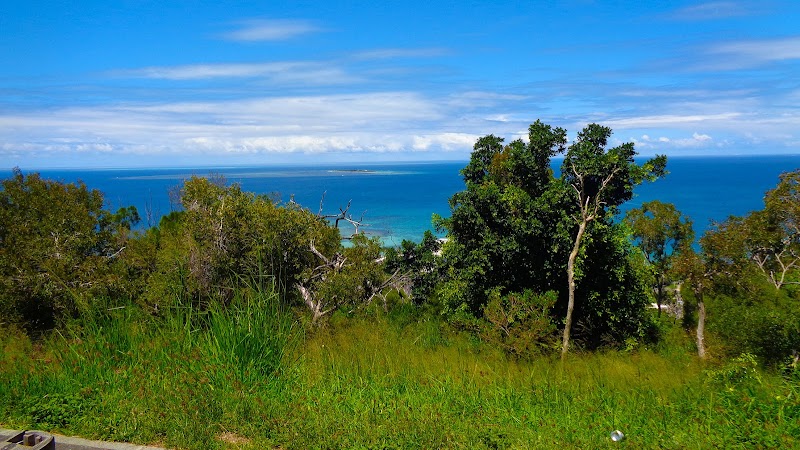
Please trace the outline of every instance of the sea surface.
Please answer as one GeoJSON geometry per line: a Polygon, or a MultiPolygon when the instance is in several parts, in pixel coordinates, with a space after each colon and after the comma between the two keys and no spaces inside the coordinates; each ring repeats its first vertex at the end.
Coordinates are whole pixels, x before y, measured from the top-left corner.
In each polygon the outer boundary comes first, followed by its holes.
{"type": "MultiPolygon", "coordinates": [[[[424,231],[432,228],[431,217],[433,213],[449,216],[448,197],[464,188],[460,172],[467,162],[421,162],[417,163],[330,164],[311,167],[286,165],[258,167],[39,170],[45,178],[68,182],[82,180],[89,187],[104,192],[108,209],[131,205],[138,207],[143,226],[157,223],[160,217],[181,207],[172,201],[169,193],[191,176],[223,175],[228,182],[239,183],[243,190],[263,194],[270,194],[285,202],[291,199],[315,212],[333,214],[350,203],[350,213],[357,219],[363,217],[364,231],[381,238],[386,245],[399,245],[403,238],[419,242],[424,231]]],[[[741,156],[737,157],[674,157],[669,159],[667,177],[638,187],[635,196],[623,209],[638,207],[644,202],[656,199],[675,204],[680,211],[692,219],[699,237],[712,221],[721,221],[732,215],[741,215],[763,208],[763,194],[777,184],[779,174],[800,168],[800,156],[741,156]]],[[[554,167],[560,165],[561,160],[554,160],[554,167]]]]}

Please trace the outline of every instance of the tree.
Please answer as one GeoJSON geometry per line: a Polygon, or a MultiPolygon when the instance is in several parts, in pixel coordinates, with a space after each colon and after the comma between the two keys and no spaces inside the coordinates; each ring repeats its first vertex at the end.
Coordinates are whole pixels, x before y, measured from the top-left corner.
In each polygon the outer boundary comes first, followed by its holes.
{"type": "Polygon", "coordinates": [[[466,189],[453,195],[450,200],[451,218],[434,220],[437,228],[448,232],[448,241],[442,248],[443,280],[433,294],[441,303],[445,313],[460,311],[479,317],[491,291],[499,288],[502,295],[512,292],[521,292],[529,288],[541,292],[558,289],[556,284],[562,263],[555,256],[564,245],[567,234],[563,225],[565,198],[563,189],[554,182],[549,158],[563,150],[566,140],[566,131],[537,121],[529,127],[529,144],[518,140],[503,147],[503,139],[492,135],[481,138],[476,142],[470,162],[462,171],[466,189]]]}
{"type": "Polygon", "coordinates": [[[408,281],[408,285],[400,289],[405,295],[411,295],[413,301],[418,304],[425,302],[433,293],[437,283],[441,277],[442,266],[440,256],[443,243],[428,229],[423,235],[421,242],[417,244],[408,240],[403,240],[399,249],[388,248],[385,253],[386,261],[386,270],[391,273],[397,271],[405,276],[408,281]]]}
{"type": "MultiPolygon", "coordinates": [[[[800,318],[795,285],[800,281],[800,192],[800,171],[782,174],[778,185],[766,193],[764,209],[752,212],[744,217],[733,216],[712,226],[700,239],[702,254],[696,258],[702,260],[704,279],[703,291],[711,293],[710,328],[733,353],[747,351],[755,353],[765,362],[776,363],[797,349],[800,318]]],[[[704,324],[705,302],[699,302],[698,341],[704,324]]],[[[704,350],[698,345],[698,351],[704,350]]]]}
{"type": "Polygon", "coordinates": [[[380,242],[378,238],[369,239],[362,233],[350,236],[351,245],[340,249],[331,256],[326,256],[315,247],[313,242],[310,243],[310,250],[318,259],[318,264],[305,270],[295,286],[301,295],[303,301],[312,314],[312,323],[316,323],[321,319],[346,305],[355,308],[369,304],[377,297],[385,302],[384,291],[398,281],[402,275],[399,269],[390,274],[385,273],[382,260],[380,242]]]}
{"type": "Polygon", "coordinates": [[[304,270],[317,264],[316,256],[308,249],[311,241],[319,251],[332,255],[341,245],[339,233],[322,218],[292,202],[282,205],[265,196],[244,192],[237,184],[227,185],[222,178],[193,177],[185,181],[180,191],[180,200],[184,211],[165,217],[157,230],[149,233],[157,252],[155,268],[148,281],[143,300],[150,309],[154,311],[178,299],[194,306],[205,307],[211,302],[226,304],[232,299],[233,292],[244,281],[274,282],[286,299],[291,300],[297,298],[294,287],[304,270]]]}
{"type": "Polygon", "coordinates": [[[576,279],[576,264],[587,227],[591,222],[616,212],[617,207],[632,197],[633,188],[644,181],[652,181],[665,174],[666,156],[658,156],[639,166],[634,161],[635,152],[633,143],[627,143],[605,150],[612,129],[595,124],[590,124],[578,133],[577,139],[568,149],[561,169],[562,179],[573,191],[573,201],[578,205],[578,211],[572,217],[577,226],[567,265],[568,291],[568,304],[563,335],[562,359],[568,352],[575,299],[576,279]]]}
{"type": "Polygon", "coordinates": [[[496,292],[491,293],[489,302],[484,306],[484,317],[486,321],[481,327],[481,335],[483,339],[500,347],[508,354],[517,358],[526,357],[537,354],[552,344],[551,340],[555,327],[550,316],[550,311],[556,300],[556,293],[552,291],[539,295],[529,290],[520,293],[511,293],[502,297],[496,292]]]}
{"type": "Polygon", "coordinates": [[[579,171],[578,176],[564,175],[555,179],[551,165],[551,158],[567,149],[566,131],[537,121],[528,128],[528,142],[516,140],[504,146],[502,138],[491,135],[477,140],[470,162],[463,170],[465,189],[450,198],[451,217],[434,219],[438,229],[448,231],[448,241],[443,245],[441,279],[432,296],[447,314],[466,314],[479,318],[486,315],[485,306],[491,299],[530,291],[537,294],[555,290],[559,298],[551,312],[563,316],[567,309],[567,263],[573,264],[573,283],[581,283],[582,289],[577,295],[583,301],[574,311],[574,318],[580,323],[579,338],[589,346],[602,345],[641,331],[644,325],[646,293],[634,267],[631,245],[611,216],[619,203],[629,198],[632,187],[648,177],[663,169],[663,157],[642,167],[632,164],[632,152],[625,153],[626,147],[591,157],[580,152],[590,137],[586,129],[569,154],[567,169],[579,171]],[[591,233],[591,239],[579,240],[579,253],[583,256],[582,267],[577,267],[578,253],[570,259],[570,251],[576,247],[574,237],[578,226],[574,219],[581,216],[581,205],[589,207],[588,203],[575,200],[576,188],[594,201],[598,190],[601,194],[595,216],[584,224],[582,233],[591,233]],[[602,166],[601,158],[612,174],[602,189],[591,186],[601,175],[590,170],[602,166]]]}
{"type": "Polygon", "coordinates": [[[729,293],[736,289],[754,290],[758,288],[754,284],[754,273],[758,274],[778,291],[788,285],[800,283],[800,170],[782,174],[777,187],[765,193],[763,210],[752,212],[743,217],[732,216],[720,223],[715,223],[701,240],[709,260],[713,265],[718,276],[716,282],[719,289],[724,281],[729,293]]]}
{"type": "Polygon", "coordinates": [[[703,254],[699,254],[692,249],[690,245],[685,244],[674,263],[673,269],[675,274],[685,280],[678,289],[681,289],[684,284],[688,283],[691,288],[693,296],[697,304],[698,316],[696,327],[696,345],[699,358],[705,359],[707,355],[705,341],[706,308],[704,298],[705,294],[712,288],[712,281],[713,271],[703,254]]]}
{"type": "Polygon", "coordinates": [[[115,263],[125,251],[131,228],[139,219],[135,207],[122,208],[115,215],[103,208],[103,196],[99,191],[88,189],[84,183],[65,183],[44,179],[37,173],[25,175],[16,167],[10,178],[3,180],[0,195],[0,315],[19,319],[29,330],[53,327],[60,318],[68,317],[91,307],[91,301],[103,297],[114,296],[123,282],[115,271],[115,263]]]}
{"type": "Polygon", "coordinates": [[[655,272],[654,289],[660,316],[662,304],[666,301],[665,289],[669,282],[668,275],[678,251],[695,240],[691,221],[676,210],[675,205],[654,200],[643,204],[640,208],[629,210],[626,215],[625,221],[631,229],[632,235],[634,240],[655,272]]]}
{"type": "Polygon", "coordinates": [[[800,169],[792,172],[781,174],[778,186],[765,194],[765,208],[761,211],[751,213],[745,220],[749,233],[746,250],[761,271],[778,290],[787,284],[799,284],[798,273],[800,266],[800,169]]]}

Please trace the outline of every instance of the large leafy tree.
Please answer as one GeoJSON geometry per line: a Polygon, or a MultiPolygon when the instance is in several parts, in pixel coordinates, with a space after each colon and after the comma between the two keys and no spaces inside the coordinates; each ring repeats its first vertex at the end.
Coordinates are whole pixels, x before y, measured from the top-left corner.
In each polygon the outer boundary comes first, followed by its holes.
{"type": "Polygon", "coordinates": [[[11,178],[3,180],[0,195],[0,315],[20,321],[31,330],[52,327],[59,318],[72,315],[91,307],[91,300],[115,295],[123,283],[115,269],[119,258],[123,256],[131,227],[140,220],[134,207],[123,208],[114,214],[103,208],[103,196],[99,191],[88,189],[84,183],[66,183],[44,179],[37,173],[26,175],[14,168],[11,178]]]}
{"type": "Polygon", "coordinates": [[[500,289],[502,295],[509,292],[521,292],[534,286],[540,293],[556,289],[561,265],[557,258],[552,257],[567,241],[567,231],[564,227],[564,207],[568,205],[565,193],[554,181],[549,163],[552,156],[563,150],[566,143],[566,131],[537,122],[529,128],[530,142],[514,141],[504,147],[503,139],[490,135],[478,140],[470,162],[463,171],[466,189],[453,195],[450,200],[451,218],[437,220],[437,226],[448,231],[449,241],[444,245],[443,258],[447,267],[444,281],[437,290],[446,312],[460,310],[479,316],[490,292],[500,289]]]}
{"type": "Polygon", "coordinates": [[[632,251],[618,225],[611,220],[617,205],[630,198],[632,187],[663,168],[663,157],[642,167],[633,164],[632,144],[605,152],[605,141],[596,139],[596,125],[584,130],[568,152],[561,178],[556,178],[551,168],[551,158],[567,150],[566,131],[537,121],[529,127],[528,142],[517,140],[503,146],[503,139],[492,135],[477,140],[470,162],[463,171],[466,189],[450,198],[451,218],[436,220],[437,225],[448,232],[449,241],[444,245],[442,259],[445,268],[434,296],[448,312],[463,311],[479,317],[490,298],[505,298],[512,293],[522,294],[527,290],[540,293],[555,291],[560,295],[553,310],[559,313],[574,309],[580,321],[580,334],[586,344],[593,345],[616,340],[641,329],[646,294],[632,266],[632,251]],[[580,281],[583,304],[574,308],[575,287],[580,281]],[[576,218],[588,218],[582,225],[576,218]],[[568,289],[568,273],[573,277],[568,289]],[[577,244],[575,237],[579,230],[581,234],[577,244]]]}
{"type": "Polygon", "coordinates": [[[669,283],[669,272],[679,251],[694,240],[694,234],[691,220],[681,214],[673,204],[653,200],[645,203],[639,208],[629,210],[626,214],[625,221],[630,228],[635,242],[641,250],[654,272],[654,286],[659,314],[662,306],[666,300],[666,288],[669,283]]]}
{"type": "MultiPolygon", "coordinates": [[[[694,277],[694,283],[702,282],[709,304],[709,326],[721,340],[723,348],[732,353],[747,351],[755,353],[767,362],[778,362],[800,347],[800,304],[797,300],[799,293],[796,286],[800,280],[800,195],[800,170],[781,175],[778,185],[765,194],[764,208],[742,217],[733,216],[712,226],[700,239],[702,254],[696,257],[702,264],[704,278],[694,277]]],[[[698,343],[703,321],[701,316],[698,320],[698,343]]],[[[698,311],[704,316],[705,305],[697,304],[704,307],[698,311]]],[[[698,344],[699,351],[704,349],[698,344]]]]}
{"type": "Polygon", "coordinates": [[[191,177],[180,190],[180,201],[185,211],[165,217],[158,229],[144,237],[156,242],[157,256],[143,302],[154,311],[176,299],[201,307],[210,302],[228,303],[237,288],[257,282],[275,282],[287,301],[298,300],[309,309],[314,323],[343,306],[356,307],[382,297],[384,290],[398,279],[398,273],[390,274],[385,273],[379,242],[357,233],[350,237],[350,247],[342,247],[339,230],[321,215],[313,213],[294,202],[280,204],[268,197],[243,192],[237,184],[228,185],[219,177],[191,177]]]}
{"type": "Polygon", "coordinates": [[[800,171],[781,174],[777,187],[767,192],[764,198],[764,208],[742,217],[732,216],[720,223],[715,223],[700,241],[709,260],[714,266],[717,277],[717,284],[727,286],[728,291],[740,289],[754,289],[754,274],[778,290],[800,283],[800,171]]]}
{"type": "Polygon", "coordinates": [[[577,139],[568,149],[561,167],[562,180],[571,187],[572,201],[577,204],[578,211],[571,216],[577,226],[567,264],[568,291],[568,303],[562,345],[562,356],[568,352],[575,299],[576,281],[576,265],[584,237],[590,223],[616,213],[619,206],[632,198],[634,187],[646,180],[652,181],[665,174],[666,156],[658,156],[638,166],[633,159],[636,154],[633,143],[625,143],[609,149],[605,149],[612,132],[610,128],[591,123],[578,134],[577,139]]]}

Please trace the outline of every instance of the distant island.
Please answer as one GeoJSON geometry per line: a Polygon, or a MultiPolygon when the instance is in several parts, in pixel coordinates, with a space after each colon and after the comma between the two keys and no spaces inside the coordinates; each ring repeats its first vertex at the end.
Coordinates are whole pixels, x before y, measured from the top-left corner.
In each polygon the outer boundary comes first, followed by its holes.
{"type": "Polygon", "coordinates": [[[378,172],[374,170],[364,169],[332,169],[328,172],[335,173],[376,173],[378,172]]]}

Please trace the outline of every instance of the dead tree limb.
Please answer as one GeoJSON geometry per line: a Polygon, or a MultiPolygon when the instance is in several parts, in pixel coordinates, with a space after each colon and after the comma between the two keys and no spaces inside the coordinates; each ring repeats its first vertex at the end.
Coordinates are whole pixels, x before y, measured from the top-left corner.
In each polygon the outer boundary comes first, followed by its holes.
{"type": "Polygon", "coordinates": [[[342,239],[349,240],[359,233],[362,226],[366,227],[369,224],[364,224],[363,221],[366,210],[362,212],[360,217],[356,220],[350,212],[352,199],[348,201],[346,207],[339,207],[339,213],[335,214],[323,214],[323,206],[326,192],[324,192],[320,201],[320,204],[317,216],[327,220],[332,219],[334,222],[334,226],[339,229],[340,222],[344,221],[349,223],[354,229],[353,233],[348,236],[343,236],[342,239]]]}

